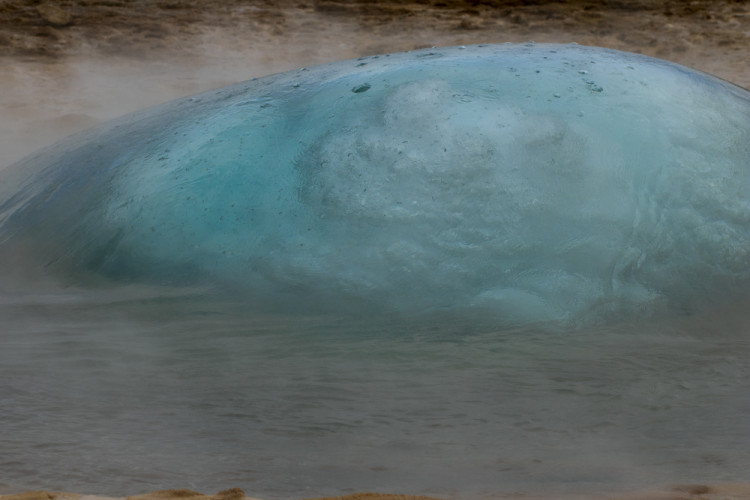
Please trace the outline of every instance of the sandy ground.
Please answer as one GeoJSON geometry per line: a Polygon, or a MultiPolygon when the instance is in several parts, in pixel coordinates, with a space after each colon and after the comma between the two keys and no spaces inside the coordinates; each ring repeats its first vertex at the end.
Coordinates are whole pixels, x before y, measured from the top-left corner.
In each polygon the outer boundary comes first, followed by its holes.
{"type": "MultiPolygon", "coordinates": [[[[750,3],[739,0],[656,1],[652,0],[573,0],[554,2],[542,0],[416,0],[412,1],[318,0],[225,0],[219,3],[200,0],[61,0],[53,3],[27,0],[0,0],[0,169],[32,151],[79,130],[120,115],[167,100],[270,73],[347,58],[427,47],[492,42],[572,42],[638,52],[675,61],[716,75],[745,87],[750,87],[750,3]]],[[[750,484],[666,487],[660,490],[605,497],[615,499],[750,499],[750,484]]],[[[130,497],[126,500],[245,500],[245,493],[236,489],[209,496],[181,490],[130,497]]],[[[102,500],[98,497],[64,493],[35,492],[5,496],[1,500],[102,500]]],[[[413,497],[359,495],[345,500],[419,500],[413,497]]],[[[526,493],[513,498],[535,498],[526,493]]]]}

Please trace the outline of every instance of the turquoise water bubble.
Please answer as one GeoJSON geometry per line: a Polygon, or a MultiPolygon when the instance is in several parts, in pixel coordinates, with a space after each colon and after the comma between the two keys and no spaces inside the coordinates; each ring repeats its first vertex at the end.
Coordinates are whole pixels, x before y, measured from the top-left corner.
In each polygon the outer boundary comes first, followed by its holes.
{"type": "Polygon", "coordinates": [[[2,172],[0,195],[0,247],[12,274],[49,276],[63,285],[89,286],[128,283],[197,288],[225,295],[259,309],[391,312],[411,316],[438,314],[483,315],[502,325],[547,322],[566,324],[597,323],[669,313],[683,314],[747,298],[750,282],[750,92],[726,82],[675,64],[635,54],[574,45],[523,44],[432,49],[341,62],[258,79],[162,105],[72,137],[2,172]]]}

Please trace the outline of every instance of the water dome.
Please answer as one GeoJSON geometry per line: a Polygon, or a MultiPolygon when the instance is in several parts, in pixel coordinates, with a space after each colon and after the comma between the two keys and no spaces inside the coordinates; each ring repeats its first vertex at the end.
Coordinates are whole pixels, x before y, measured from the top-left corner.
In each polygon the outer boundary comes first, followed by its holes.
{"type": "Polygon", "coordinates": [[[727,82],[669,62],[629,53],[574,45],[505,44],[432,49],[362,58],[256,79],[145,110],[69,138],[0,173],[0,248],[6,280],[51,278],[64,286],[108,287],[134,283],[195,289],[232,298],[259,310],[373,311],[413,315],[438,313],[485,314],[507,325],[535,322],[598,322],[663,313],[686,313],[748,297],[750,279],[750,92],[727,82]]]}

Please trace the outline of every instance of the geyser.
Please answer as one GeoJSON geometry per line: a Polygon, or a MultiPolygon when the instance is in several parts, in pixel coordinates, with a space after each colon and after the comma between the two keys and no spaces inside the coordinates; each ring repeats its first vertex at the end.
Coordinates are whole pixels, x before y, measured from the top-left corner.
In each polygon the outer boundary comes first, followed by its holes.
{"type": "Polygon", "coordinates": [[[530,44],[459,47],[371,57],[269,76],[152,108],[68,139],[2,172],[0,195],[0,242],[3,258],[13,272],[51,276],[64,284],[142,283],[209,288],[261,309],[272,306],[292,311],[304,304],[337,312],[359,307],[410,314],[482,311],[501,322],[519,324],[540,321],[607,321],[662,312],[691,312],[703,306],[748,298],[750,278],[750,92],[700,72],[644,56],[590,47],[530,44]]]}

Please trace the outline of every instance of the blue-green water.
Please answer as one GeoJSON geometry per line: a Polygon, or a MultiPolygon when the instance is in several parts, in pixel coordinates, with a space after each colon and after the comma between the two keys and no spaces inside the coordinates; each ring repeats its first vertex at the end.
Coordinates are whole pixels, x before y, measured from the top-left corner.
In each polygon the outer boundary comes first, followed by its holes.
{"type": "Polygon", "coordinates": [[[706,316],[626,324],[561,333],[531,328],[499,331],[472,322],[404,321],[397,318],[264,317],[185,298],[130,298],[69,292],[62,295],[5,298],[2,307],[2,347],[0,357],[0,492],[47,489],[118,495],[182,486],[208,492],[239,486],[249,494],[266,498],[286,498],[374,490],[462,496],[523,491],[598,491],[682,482],[749,480],[750,463],[750,337],[742,309],[706,316]]]}
{"type": "Polygon", "coordinates": [[[714,77],[658,59],[593,47],[529,44],[458,47],[370,57],[268,76],[154,107],[61,141],[0,173],[0,289],[12,289],[8,282],[51,279],[71,287],[100,281],[202,287],[241,297],[249,310],[296,312],[302,307],[338,313],[388,311],[414,316],[439,311],[459,316],[492,315],[502,327],[561,320],[577,327],[668,313],[692,312],[748,297],[750,277],[750,92],[714,77]]]}

